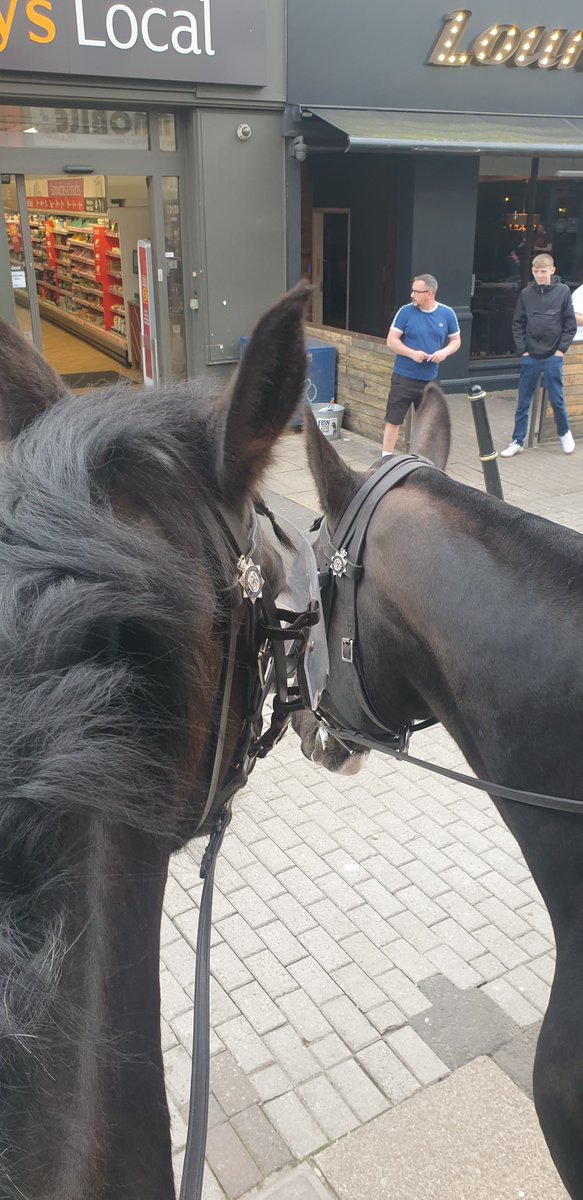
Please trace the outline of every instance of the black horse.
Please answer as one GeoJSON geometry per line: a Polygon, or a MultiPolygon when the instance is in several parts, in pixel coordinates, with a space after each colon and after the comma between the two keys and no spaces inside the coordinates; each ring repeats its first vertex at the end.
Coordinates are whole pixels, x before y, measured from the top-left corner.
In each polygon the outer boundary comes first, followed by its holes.
{"type": "MultiPolygon", "coordinates": [[[[214,763],[226,637],[238,587],[236,565],[219,510],[222,504],[249,522],[251,498],[277,439],[299,403],[305,376],[303,313],[309,289],[301,285],[260,321],[232,389],[221,399],[191,388],[136,393],[129,387],[82,398],[70,396],[46,362],[7,323],[0,326],[0,426],[5,445],[0,473],[0,1194],[3,1200],[165,1200],[175,1196],[160,1039],[159,930],[169,856],[197,831],[214,763]]],[[[248,654],[242,645],[235,670],[224,761],[227,768],[239,737],[248,691],[248,654]]]]}
{"type": "MultiPolygon", "coordinates": [[[[583,706],[583,537],[455,482],[430,466],[418,470],[382,500],[372,516],[364,551],[364,572],[357,594],[359,657],[371,705],[387,727],[432,715],[450,732],[478,777],[513,788],[583,800],[581,719],[583,706]]],[[[550,914],[556,940],[557,965],[548,1008],[538,1042],[534,1072],[534,1092],[538,1116],[553,1159],[571,1197],[583,1200],[583,1014],[580,989],[583,977],[583,815],[573,815],[496,800],[500,813],[518,842],[550,914]]],[[[365,478],[349,469],[307,416],[308,457],[332,531],[365,478]]],[[[449,446],[449,415],[440,390],[432,384],[416,419],[413,450],[445,468],[449,446]]],[[[305,754],[333,769],[355,768],[357,756],[348,759],[346,748],[320,733],[313,716],[304,714],[297,724],[305,754]]],[[[337,700],[341,670],[342,618],[337,606],[333,611],[329,647],[337,700]]],[[[361,714],[348,677],[341,704],[352,729],[361,733],[361,714]]]]}

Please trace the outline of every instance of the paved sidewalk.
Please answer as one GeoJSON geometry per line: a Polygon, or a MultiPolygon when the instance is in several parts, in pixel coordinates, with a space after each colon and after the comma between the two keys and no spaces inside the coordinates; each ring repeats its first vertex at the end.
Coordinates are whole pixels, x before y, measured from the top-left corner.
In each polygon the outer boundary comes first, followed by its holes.
{"type": "MultiPolygon", "coordinates": [[[[292,733],[256,768],[249,786],[239,794],[217,871],[213,940],[211,1108],[204,1200],[322,1200],[326,1197],[450,1200],[455,1197],[563,1200],[566,1196],[549,1158],[529,1099],[533,1051],[553,972],[553,944],[549,921],[517,846],[487,796],[373,753],[359,776],[328,775],[305,760],[292,733]]],[[[196,843],[172,861],[163,921],[162,978],[164,1050],[178,1172],[181,1164],[189,1091],[194,945],[200,892],[198,865],[203,847],[196,843]]],[[[500,463],[507,500],[583,531],[583,445],[569,458],[553,443],[500,463]]],[[[283,440],[265,490],[271,503],[302,525],[319,504],[305,464],[303,438],[290,433],[283,440]]],[[[483,488],[469,403],[462,398],[450,399],[455,433],[449,473],[464,482],[483,488]]],[[[459,769],[466,765],[454,744],[439,728],[417,736],[415,752],[459,769]]],[[[489,411],[498,449],[508,442],[515,405],[502,396],[490,398],[489,411]]],[[[366,469],[378,455],[378,446],[348,433],[337,447],[347,462],[366,469]]]]}

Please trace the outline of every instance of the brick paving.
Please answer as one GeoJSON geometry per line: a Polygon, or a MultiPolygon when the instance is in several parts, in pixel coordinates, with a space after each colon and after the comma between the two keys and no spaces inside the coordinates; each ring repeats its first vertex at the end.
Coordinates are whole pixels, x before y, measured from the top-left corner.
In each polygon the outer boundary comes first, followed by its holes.
{"type": "MultiPolygon", "coordinates": [[[[236,1200],[262,1194],[298,1199],[341,1195],[321,1183],[313,1156],[485,1054],[527,1093],[537,1030],[547,1001],[553,968],[553,942],[549,920],[516,844],[488,798],[460,784],[448,784],[415,767],[372,754],[358,776],[329,776],[304,759],[297,739],[290,733],[266,760],[258,764],[247,788],[239,794],[217,871],[213,940],[211,1108],[204,1200],[236,1200]]],[[[196,843],[171,862],[162,933],[161,969],[164,1050],[177,1173],[184,1148],[189,1093],[194,944],[201,887],[197,873],[203,846],[196,843]]],[[[568,458],[554,442],[501,464],[507,500],[583,531],[583,446],[568,458]]],[[[319,505],[304,459],[303,438],[286,435],[268,479],[268,500],[302,524],[319,505]]],[[[483,487],[468,403],[458,396],[450,400],[455,433],[449,473],[461,481],[483,487]]],[[[466,769],[462,756],[440,728],[417,735],[414,753],[457,769],[466,769]]],[[[498,448],[510,438],[514,407],[505,396],[493,396],[488,407],[498,448]]],[[[378,454],[378,446],[349,433],[338,447],[346,461],[366,469],[378,454]]]]}

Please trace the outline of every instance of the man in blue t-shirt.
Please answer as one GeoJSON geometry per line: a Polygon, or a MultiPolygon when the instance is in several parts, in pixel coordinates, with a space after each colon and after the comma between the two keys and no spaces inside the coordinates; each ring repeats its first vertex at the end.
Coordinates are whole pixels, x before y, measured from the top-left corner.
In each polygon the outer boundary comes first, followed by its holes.
{"type": "Polygon", "coordinates": [[[412,302],[401,307],[396,314],[387,337],[387,345],[396,355],[385,418],[385,428],[383,440],[383,454],[393,451],[403,422],[411,404],[417,409],[421,403],[426,384],[437,377],[439,365],[445,358],[457,352],[461,344],[459,325],[453,309],[436,301],[437,281],[430,273],[414,276],[411,292],[412,302]]]}

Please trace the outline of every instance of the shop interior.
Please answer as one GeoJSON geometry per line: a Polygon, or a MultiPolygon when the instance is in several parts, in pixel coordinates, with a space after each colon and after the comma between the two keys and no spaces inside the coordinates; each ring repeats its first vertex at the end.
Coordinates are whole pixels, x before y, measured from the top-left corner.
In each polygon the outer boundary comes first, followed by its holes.
{"type": "Polygon", "coordinates": [[[481,159],[473,272],[471,358],[493,358],[512,356],[516,353],[512,333],[512,320],[520,289],[532,281],[531,262],[535,253],[548,252],[554,257],[557,276],[573,290],[583,282],[583,171],[577,163],[566,160],[540,158],[537,178],[533,182],[531,158],[513,160],[485,157],[481,159]]]}
{"type": "MultiPolygon", "coordinates": [[[[25,177],[26,201],[41,322],[42,352],[55,369],[73,383],[84,378],[92,385],[104,378],[106,383],[120,374],[136,381],[141,379],[140,313],[137,256],[137,241],[151,236],[148,188],[146,178],[130,176],[59,176],[52,178],[30,175],[25,177]]],[[[14,176],[2,185],[5,220],[17,318],[21,330],[31,333],[30,303],[24,270],[24,242],[14,176]]]]}

